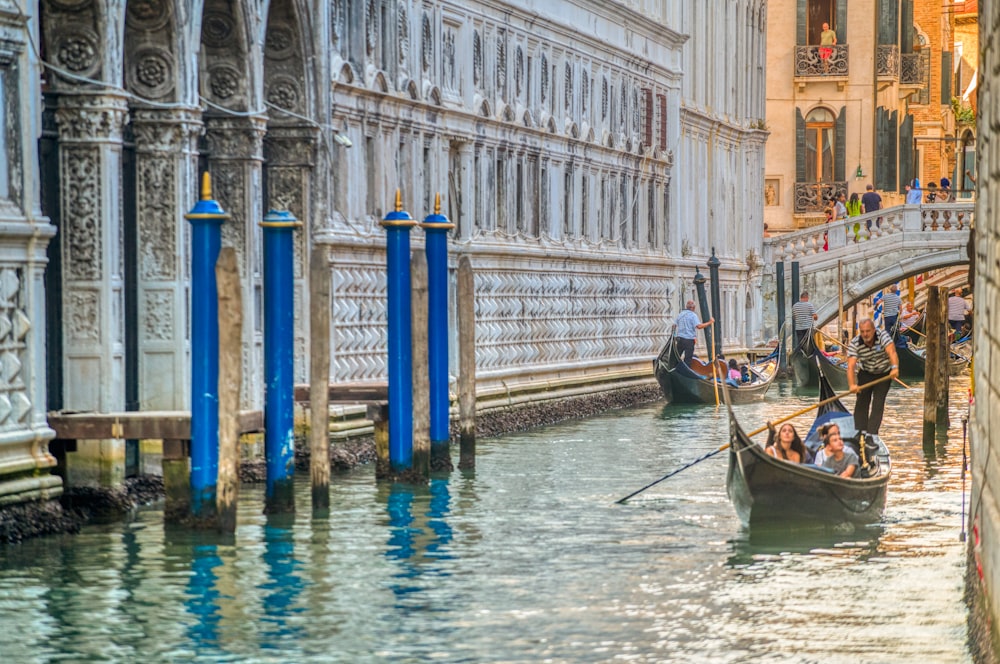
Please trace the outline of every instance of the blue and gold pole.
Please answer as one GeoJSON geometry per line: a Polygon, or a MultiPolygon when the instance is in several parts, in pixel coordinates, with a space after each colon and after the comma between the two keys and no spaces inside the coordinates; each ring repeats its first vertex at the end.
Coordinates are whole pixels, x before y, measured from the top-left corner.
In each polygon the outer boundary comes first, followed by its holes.
{"type": "Polygon", "coordinates": [[[265,513],[294,512],[294,443],[293,420],[294,390],[294,301],[293,268],[295,231],[303,226],[290,212],[270,210],[260,224],[263,232],[264,284],[264,339],[266,400],[264,414],[266,471],[265,513]]]}
{"type": "Polygon", "coordinates": [[[434,213],[426,217],[421,224],[426,236],[425,247],[428,269],[428,347],[430,410],[431,468],[435,470],[452,470],[449,449],[450,432],[448,376],[449,349],[448,344],[448,257],[447,240],[448,232],[455,227],[440,211],[440,194],[436,194],[434,213]]]}
{"type": "Polygon", "coordinates": [[[408,470],[412,467],[413,454],[412,333],[411,313],[410,230],[416,223],[409,214],[402,209],[401,196],[397,189],[395,210],[387,214],[381,224],[386,230],[387,278],[388,373],[389,464],[391,472],[398,473],[408,470]]]}
{"type": "Polygon", "coordinates": [[[221,224],[230,217],[212,197],[210,174],[203,173],[201,199],[185,217],[192,225],[191,311],[192,400],[191,407],[191,513],[197,518],[213,518],[216,510],[216,492],[218,477],[219,447],[218,390],[219,358],[218,298],[215,268],[221,246],[221,224]]]}

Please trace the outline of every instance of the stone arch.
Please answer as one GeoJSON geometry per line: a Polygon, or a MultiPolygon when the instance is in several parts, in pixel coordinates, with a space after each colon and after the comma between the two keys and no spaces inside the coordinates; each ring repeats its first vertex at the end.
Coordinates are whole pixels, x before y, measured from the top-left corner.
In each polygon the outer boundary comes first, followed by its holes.
{"type": "Polygon", "coordinates": [[[336,78],[337,83],[346,84],[353,84],[356,77],[354,71],[349,62],[344,62],[338,71],[337,80],[336,78]]]}
{"type": "Polygon", "coordinates": [[[488,100],[484,98],[479,106],[479,116],[489,118],[493,116],[493,113],[488,100]]]}
{"type": "Polygon", "coordinates": [[[435,105],[440,106],[442,105],[442,97],[440,89],[438,86],[431,85],[426,96],[429,101],[435,105]]]}
{"type": "Polygon", "coordinates": [[[412,79],[408,79],[404,85],[404,89],[405,89],[408,95],[411,100],[419,100],[419,91],[418,86],[416,81],[412,79]]]}
{"type": "Polygon", "coordinates": [[[127,2],[125,10],[123,76],[125,88],[137,97],[154,101],[178,101],[187,72],[180,71],[185,64],[177,58],[178,48],[178,37],[174,5],[166,0],[147,0],[143,2],[127,2]]]}
{"type": "MultiPolygon", "coordinates": [[[[40,3],[42,51],[50,61],[76,76],[89,79],[102,80],[111,85],[121,84],[121,68],[114,63],[120,62],[121,55],[111,9],[103,0],[44,0],[40,3]]],[[[55,92],[78,89],[88,84],[52,70],[50,80],[50,91],[55,92]]]]}
{"type": "Polygon", "coordinates": [[[579,125],[575,122],[570,121],[568,124],[568,133],[572,138],[578,139],[580,135],[580,130],[579,125]]]}
{"type": "Polygon", "coordinates": [[[586,137],[586,141],[591,143],[595,141],[595,132],[593,127],[591,127],[590,129],[589,127],[586,137]]]}
{"type": "Polygon", "coordinates": [[[533,118],[530,109],[526,109],[522,114],[522,123],[524,126],[529,128],[533,126],[533,118]]]}
{"type": "Polygon", "coordinates": [[[383,72],[379,71],[374,76],[371,86],[373,90],[383,93],[389,93],[389,85],[383,72]]]}
{"type": "MultiPolygon", "coordinates": [[[[254,67],[251,61],[250,32],[248,26],[253,24],[244,14],[245,8],[238,0],[206,0],[203,6],[201,25],[199,62],[199,95],[213,104],[238,112],[257,110],[254,67]]],[[[210,108],[205,114],[210,116],[221,112],[210,108]]]]}
{"type": "Polygon", "coordinates": [[[504,104],[501,110],[501,120],[508,122],[515,122],[515,115],[510,105],[504,104]]]}
{"type": "Polygon", "coordinates": [[[548,132],[554,134],[558,132],[557,123],[553,117],[549,117],[549,118],[546,124],[546,128],[548,132]]]}

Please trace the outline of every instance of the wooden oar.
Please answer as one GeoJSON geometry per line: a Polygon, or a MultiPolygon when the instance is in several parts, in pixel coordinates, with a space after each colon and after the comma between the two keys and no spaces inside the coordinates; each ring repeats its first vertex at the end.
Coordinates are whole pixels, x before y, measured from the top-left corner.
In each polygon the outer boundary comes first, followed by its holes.
{"type": "Polygon", "coordinates": [[[718,381],[719,383],[717,372],[717,362],[715,358],[715,353],[714,332],[711,325],[709,326],[710,332],[710,350],[712,366],[715,401],[716,408],[720,406],[718,381]]]}
{"type": "MultiPolygon", "coordinates": [[[[726,443],[718,448],[673,471],[626,496],[616,501],[617,504],[622,504],[631,498],[682,471],[731,447],[731,443],[726,443]]],[[[844,397],[849,396],[853,392],[847,391],[823,400],[770,423],[772,426],[780,424],[844,397]]],[[[860,386],[859,391],[873,386],[889,379],[887,375],[860,386]]],[[[746,434],[749,438],[768,429],[768,424],[746,434]]]]}
{"type": "MultiPolygon", "coordinates": [[[[906,389],[910,389],[910,386],[897,377],[892,380],[894,380],[906,389]]],[[[820,329],[818,330],[821,335],[832,341],[834,341],[832,338],[820,329]]]]}

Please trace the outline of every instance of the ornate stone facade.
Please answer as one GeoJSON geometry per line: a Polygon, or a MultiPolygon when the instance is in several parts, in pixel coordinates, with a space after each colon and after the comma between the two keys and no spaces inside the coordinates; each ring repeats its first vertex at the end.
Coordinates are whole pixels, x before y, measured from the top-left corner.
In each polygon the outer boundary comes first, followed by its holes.
{"type": "MultiPolygon", "coordinates": [[[[22,74],[21,95],[55,109],[51,149],[41,154],[46,185],[59,193],[44,205],[60,229],[48,299],[61,318],[49,334],[61,371],[49,373],[55,406],[74,409],[185,408],[190,400],[188,347],[189,231],[183,215],[195,202],[199,170],[212,172],[215,196],[232,216],[223,226],[223,244],[236,247],[244,286],[244,406],[263,404],[261,219],[268,208],[288,209],[305,223],[296,250],[297,380],[306,381],[307,246],[328,245],[333,286],[331,378],[338,381],[385,379],[385,235],[379,224],[398,190],[414,218],[429,215],[437,192],[455,226],[451,254],[470,254],[476,270],[480,383],[485,387],[559,375],[585,378],[615,371],[643,375],[713,248],[722,261],[722,321],[726,346],[734,351],[755,342],[761,314],[750,298],[748,255],[760,255],[760,235],[749,230],[762,221],[763,133],[755,123],[763,116],[764,1],[760,0],[521,1],[500,9],[491,3],[393,0],[331,0],[310,5],[287,0],[187,3],[170,0],[42,0],[37,38],[50,60],[44,95],[31,74],[22,74]]],[[[9,166],[35,174],[33,153],[9,166]]],[[[11,201],[27,189],[9,176],[11,201]]],[[[22,217],[40,205],[22,201],[22,217]]],[[[40,64],[16,57],[26,71],[40,64]]],[[[38,136],[37,126],[19,135],[38,136]]]]}

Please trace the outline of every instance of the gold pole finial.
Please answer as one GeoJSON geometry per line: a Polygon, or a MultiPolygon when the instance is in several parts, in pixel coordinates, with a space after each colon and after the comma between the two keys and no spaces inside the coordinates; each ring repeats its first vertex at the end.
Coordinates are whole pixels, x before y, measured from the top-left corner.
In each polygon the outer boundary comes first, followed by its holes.
{"type": "Polygon", "coordinates": [[[435,201],[434,214],[440,215],[441,207],[441,197],[440,192],[436,192],[435,201]]]}
{"type": "Polygon", "coordinates": [[[210,173],[206,171],[203,174],[202,179],[201,196],[201,200],[210,200],[212,197],[211,178],[210,173]]]}
{"type": "Polygon", "coordinates": [[[401,212],[402,210],[401,190],[397,188],[396,193],[395,212],[401,212]]]}

